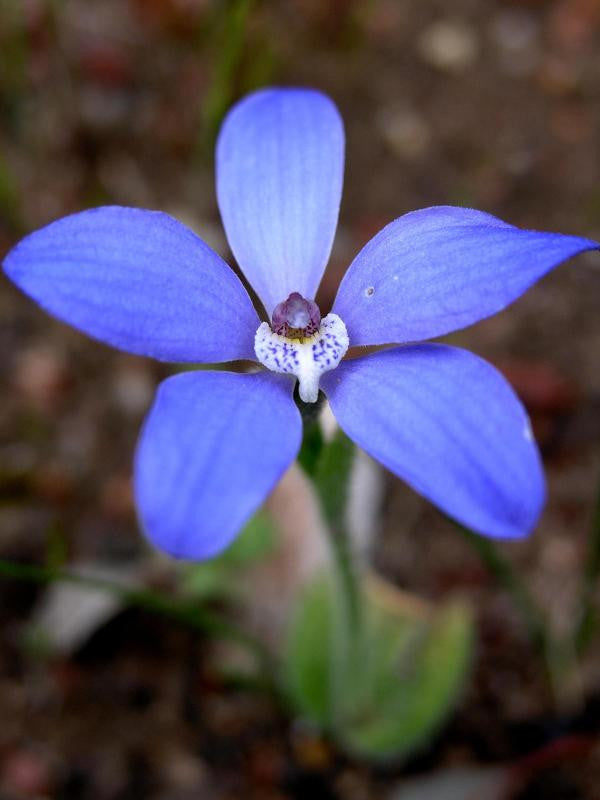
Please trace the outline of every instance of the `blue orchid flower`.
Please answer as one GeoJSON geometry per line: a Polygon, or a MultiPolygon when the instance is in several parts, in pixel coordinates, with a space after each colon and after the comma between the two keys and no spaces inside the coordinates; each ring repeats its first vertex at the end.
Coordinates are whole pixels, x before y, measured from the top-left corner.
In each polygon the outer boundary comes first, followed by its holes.
{"type": "Polygon", "coordinates": [[[301,399],[313,403],[322,387],[340,427],[364,450],[463,525],[494,538],[524,537],[534,527],[544,502],[544,477],[527,415],[507,382],[491,365],[467,351],[442,344],[418,342],[463,328],[504,308],[559,262],[600,245],[588,239],[519,229],[481,211],[445,206],[417,210],[391,222],[359,252],[342,280],[330,314],[322,318],[313,300],[329,256],[337,223],[344,169],[344,128],[335,105],[320,92],[301,89],[265,89],[246,97],[228,113],[221,130],[216,153],[218,203],[231,249],[271,320],[262,323],[242,283],[221,257],[186,227],[164,213],[121,207],[97,208],[60,219],[21,241],[3,261],[7,276],[47,311],[97,339],[121,349],[165,361],[213,363],[244,359],[266,366],[244,374],[224,371],[192,371],[170,377],[161,384],[142,431],[135,460],[135,496],[143,529],[155,546],[178,558],[204,559],[224,550],[299,453],[303,422],[292,395],[297,378],[301,399]],[[342,361],[348,346],[397,345],[342,361]]]}

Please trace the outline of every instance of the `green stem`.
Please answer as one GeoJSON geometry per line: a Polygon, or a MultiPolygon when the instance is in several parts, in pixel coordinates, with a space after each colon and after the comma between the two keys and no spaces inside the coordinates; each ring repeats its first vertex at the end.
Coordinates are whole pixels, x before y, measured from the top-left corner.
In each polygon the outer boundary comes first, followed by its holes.
{"type": "Polygon", "coordinates": [[[501,586],[508,592],[525,623],[532,646],[540,654],[547,658],[553,649],[545,616],[536,603],[528,589],[510,562],[501,552],[490,539],[475,533],[461,526],[456,525],[472,548],[477,552],[482,561],[501,586]]]}
{"type": "Polygon", "coordinates": [[[361,609],[362,603],[360,584],[356,565],[346,536],[340,536],[333,532],[329,542],[337,571],[348,617],[350,630],[356,634],[360,631],[362,615],[361,609]]]}
{"type": "Polygon", "coordinates": [[[355,451],[353,442],[339,429],[331,441],[326,442],[323,438],[316,413],[318,404],[304,404],[300,399],[296,398],[304,423],[304,437],[299,459],[301,465],[314,484],[327,525],[330,550],[344,608],[347,615],[350,630],[356,639],[361,623],[361,607],[362,603],[359,573],[355,563],[352,545],[347,532],[346,515],[349,493],[349,482],[355,451]]]}
{"type": "MultiPolygon", "coordinates": [[[[332,619],[338,621],[331,629],[329,676],[330,721],[335,729],[338,724],[344,725],[344,710],[348,707],[343,676],[347,674],[347,665],[360,663],[360,646],[363,636],[363,601],[361,579],[358,566],[355,562],[352,544],[348,535],[346,515],[352,466],[355,452],[353,443],[339,429],[330,441],[324,440],[318,417],[318,404],[305,404],[296,396],[296,401],[302,416],[304,425],[303,443],[299,456],[299,462],[313,483],[323,513],[332,566],[332,619]]],[[[321,392],[319,400],[324,400],[321,392]]]]}
{"type": "Polygon", "coordinates": [[[125,605],[138,607],[170,618],[186,626],[209,634],[215,637],[236,642],[246,648],[255,658],[267,676],[272,674],[271,658],[266,649],[259,641],[214,613],[207,610],[186,604],[152,590],[127,587],[106,579],[85,576],[67,570],[28,565],[0,559],[0,576],[25,581],[42,584],[61,581],[107,592],[119,598],[125,605]]]}
{"type": "Polygon", "coordinates": [[[230,106],[234,98],[235,80],[236,72],[240,65],[244,52],[247,24],[255,0],[230,0],[223,5],[221,28],[216,34],[217,43],[216,64],[212,83],[205,98],[203,109],[203,117],[206,134],[203,144],[211,146],[226,109],[230,106]]]}
{"type": "Polygon", "coordinates": [[[594,605],[594,594],[600,573],[600,490],[597,497],[588,547],[588,550],[583,570],[578,620],[575,629],[573,643],[575,653],[581,655],[589,644],[598,625],[598,612],[594,605]]]}
{"type": "Polygon", "coordinates": [[[540,657],[544,666],[548,689],[555,704],[560,707],[564,700],[564,681],[569,664],[568,651],[551,633],[545,615],[536,602],[527,587],[509,561],[491,540],[459,525],[457,526],[463,535],[497,581],[511,597],[514,604],[525,624],[532,647],[540,657]]]}

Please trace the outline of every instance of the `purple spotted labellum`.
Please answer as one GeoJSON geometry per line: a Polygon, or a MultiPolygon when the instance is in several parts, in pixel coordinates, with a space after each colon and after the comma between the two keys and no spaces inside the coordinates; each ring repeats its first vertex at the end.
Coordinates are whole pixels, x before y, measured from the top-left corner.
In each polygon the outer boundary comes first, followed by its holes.
{"type": "Polygon", "coordinates": [[[319,392],[319,382],[322,374],[335,368],[346,353],[349,343],[346,327],[338,315],[331,313],[322,319],[316,302],[304,299],[298,292],[293,292],[286,301],[277,305],[273,312],[271,325],[265,322],[260,325],[255,335],[255,353],[258,360],[269,369],[275,372],[295,375],[298,379],[299,396],[304,402],[311,403],[316,402],[319,392]]]}
{"type": "Polygon", "coordinates": [[[301,399],[314,403],[321,387],[342,429],[360,446],[440,508],[466,526],[491,537],[514,538],[526,535],[536,524],[545,496],[543,473],[527,415],[505,379],[488,363],[462,349],[422,341],[460,329],[503,309],[558,263],[599,245],[590,239],[520,229],[478,210],[446,206],[427,208],[395,219],[360,250],[342,281],[331,312],[322,318],[313,299],[328,260],[336,228],[343,181],[344,131],[336,106],[320,92],[302,89],[265,89],[244,98],[226,116],[217,143],[217,198],[230,247],[272,322],[261,322],[243,285],[222,258],[189,229],[165,213],[118,207],[97,208],[60,219],[23,239],[4,259],[5,273],[44,309],[97,339],[127,351],[167,361],[213,363],[247,359],[259,369],[248,373],[205,370],[174,375],[162,383],[143,428],[135,459],[135,494],[142,527],[155,546],[177,557],[202,560],[225,549],[298,454],[303,426],[292,393],[297,379],[301,399]],[[349,346],[395,345],[357,358],[343,359],[349,346]]]}

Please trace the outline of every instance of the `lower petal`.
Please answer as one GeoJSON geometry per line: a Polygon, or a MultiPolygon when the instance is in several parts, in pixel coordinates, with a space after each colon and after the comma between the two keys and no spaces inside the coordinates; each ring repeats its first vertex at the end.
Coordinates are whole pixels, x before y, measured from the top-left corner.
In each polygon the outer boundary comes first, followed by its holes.
{"type": "Polygon", "coordinates": [[[148,538],[156,547],[175,557],[198,560],[215,556],[228,546],[254,511],[258,508],[295,457],[300,447],[302,427],[299,413],[292,400],[292,383],[286,378],[264,373],[247,374],[207,371],[196,371],[173,376],[162,383],[141,434],[135,461],[135,494],[141,523],[148,538]]]}
{"type": "Polygon", "coordinates": [[[525,410],[509,385],[497,370],[480,358],[463,350],[436,343],[390,349],[344,362],[335,371],[322,376],[321,383],[340,426],[356,443],[442,510],[471,529],[495,538],[516,538],[528,534],[535,525],[544,503],[545,487],[540,458],[525,410]]]}

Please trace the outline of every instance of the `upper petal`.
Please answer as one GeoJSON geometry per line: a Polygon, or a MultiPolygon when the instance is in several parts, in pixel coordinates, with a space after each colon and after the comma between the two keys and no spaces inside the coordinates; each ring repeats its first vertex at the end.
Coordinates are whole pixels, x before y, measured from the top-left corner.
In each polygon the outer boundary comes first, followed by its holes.
{"type": "Polygon", "coordinates": [[[23,239],[4,259],[4,268],[8,276],[26,293],[53,315],[96,338],[126,351],[167,361],[197,361],[212,362],[254,358],[253,339],[259,321],[248,295],[238,278],[221,258],[188,228],[164,213],[124,207],[100,207],[62,218],[23,239]]]}
{"type": "Polygon", "coordinates": [[[176,375],[163,382],[144,425],[136,453],[134,483],[139,516],[146,535],[156,547],[176,557],[190,559],[204,559],[218,554],[231,542],[251,515],[259,506],[295,457],[300,445],[302,426],[299,413],[292,399],[293,384],[287,379],[269,373],[239,374],[226,372],[198,371],[176,375]]]}
{"type": "Polygon", "coordinates": [[[583,251],[600,247],[597,242],[573,236],[519,229],[483,212],[457,207],[441,206],[419,210],[400,217],[381,230],[356,256],[340,285],[333,309],[345,322],[352,345],[368,345],[416,341],[438,336],[464,327],[501,310],[520,295],[539,278],[562,261],[583,251]]]}
{"type": "Polygon", "coordinates": [[[253,93],[232,108],[224,122],[217,142],[217,193],[220,210],[230,246],[239,264],[270,315],[275,305],[296,291],[307,298],[313,298],[328,260],[336,228],[342,189],[344,160],[344,130],[338,111],[331,100],[317,91],[302,89],[268,89],[253,93]]]}
{"type": "Polygon", "coordinates": [[[334,371],[323,376],[321,382],[340,426],[361,447],[447,513],[468,527],[493,537],[512,538],[525,535],[534,527],[544,502],[544,480],[539,456],[524,409],[505,379],[488,363],[464,350],[437,344],[426,344],[391,349],[344,362],[334,371]]]}

